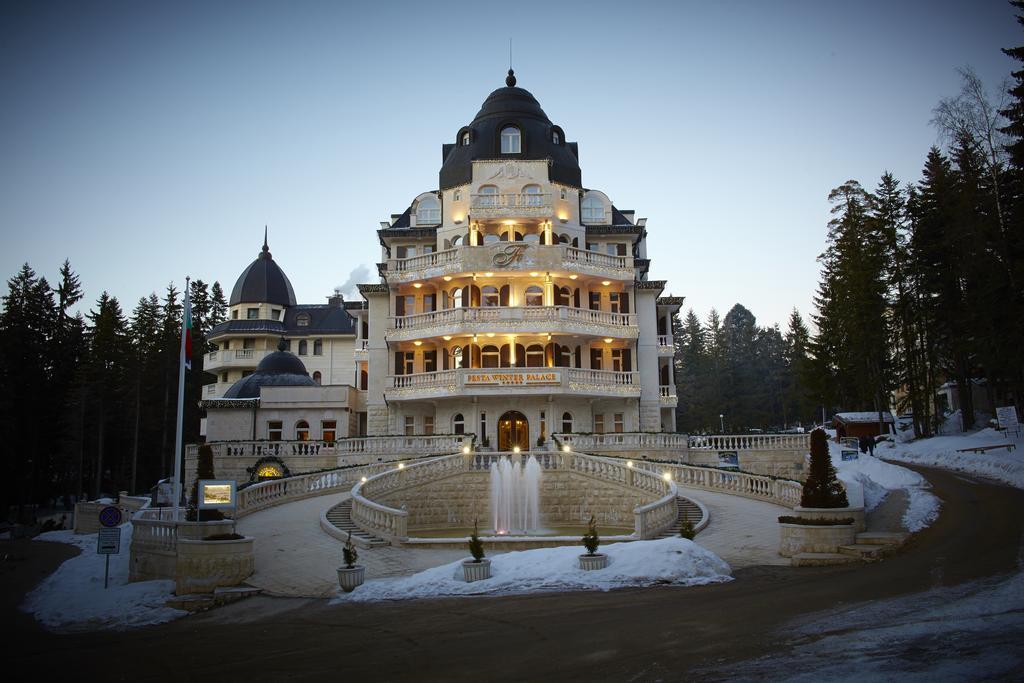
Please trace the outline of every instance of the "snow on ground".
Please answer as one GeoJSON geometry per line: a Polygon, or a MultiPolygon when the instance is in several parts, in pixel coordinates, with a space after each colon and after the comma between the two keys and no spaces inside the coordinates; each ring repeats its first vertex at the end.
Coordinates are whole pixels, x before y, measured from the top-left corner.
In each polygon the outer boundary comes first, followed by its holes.
{"type": "MultiPolygon", "coordinates": [[[[850,504],[854,507],[862,503],[868,512],[874,510],[892,490],[906,490],[909,504],[902,521],[904,527],[911,532],[919,531],[928,526],[939,516],[940,500],[927,490],[930,486],[926,479],[916,472],[859,452],[857,460],[845,461],[841,459],[842,446],[829,439],[830,455],[838,476],[846,487],[850,504]]],[[[878,445],[875,453],[880,454],[878,445]]]]}
{"type": "Polygon", "coordinates": [[[846,681],[882,680],[919,681],[952,680],[1019,680],[1024,663],[1024,574],[1016,573],[891,599],[864,603],[805,617],[780,629],[787,642],[775,654],[713,671],[716,679],[721,676],[729,680],[846,681]]]}
{"type": "Polygon", "coordinates": [[[110,557],[109,588],[103,589],[105,559],[96,553],[97,534],[76,535],[71,531],[57,531],[40,534],[34,540],[66,543],[77,546],[82,551],[79,555],[66,561],[27,595],[21,606],[22,610],[30,613],[48,629],[65,632],[81,630],[112,629],[117,630],[166,622],[188,614],[184,611],[167,608],[164,603],[173,595],[174,581],[166,580],[128,583],[132,525],[122,525],[121,553],[110,557]]]}
{"type": "Polygon", "coordinates": [[[888,460],[938,467],[976,475],[1002,482],[1018,488],[1024,488],[1024,435],[1008,435],[991,428],[986,428],[977,431],[945,436],[938,436],[895,444],[883,443],[876,447],[875,454],[888,460]],[[996,449],[981,453],[957,452],[964,448],[1005,443],[1014,443],[1016,450],[996,449]]]}
{"type": "Polygon", "coordinates": [[[597,590],[665,584],[688,586],[731,581],[729,565],[713,553],[694,542],[678,537],[655,540],[617,543],[600,548],[609,558],[608,567],[602,570],[585,571],[578,568],[578,557],[584,550],[579,546],[545,548],[505,553],[491,558],[491,579],[468,583],[463,580],[460,560],[405,577],[394,579],[370,580],[350,594],[341,593],[331,602],[391,600],[456,596],[509,594],[542,591],[597,590]]]}

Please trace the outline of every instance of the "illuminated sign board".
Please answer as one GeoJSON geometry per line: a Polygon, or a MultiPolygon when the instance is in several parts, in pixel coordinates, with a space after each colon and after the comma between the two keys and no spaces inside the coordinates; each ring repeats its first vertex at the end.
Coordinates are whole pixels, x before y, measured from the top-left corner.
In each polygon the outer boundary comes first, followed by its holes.
{"type": "Polygon", "coordinates": [[[561,375],[557,372],[539,370],[535,371],[503,372],[476,372],[465,374],[464,385],[556,385],[561,383],[561,375]]]}
{"type": "Polygon", "coordinates": [[[199,480],[199,501],[198,508],[203,509],[232,509],[236,507],[236,482],[232,480],[199,480]]]}

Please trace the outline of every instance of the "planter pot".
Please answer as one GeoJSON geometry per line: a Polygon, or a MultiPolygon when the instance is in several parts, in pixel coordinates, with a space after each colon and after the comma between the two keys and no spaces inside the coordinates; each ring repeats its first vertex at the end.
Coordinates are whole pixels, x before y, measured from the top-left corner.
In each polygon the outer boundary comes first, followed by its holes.
{"type": "Polygon", "coordinates": [[[352,568],[344,567],[337,568],[338,581],[341,588],[346,593],[351,592],[358,586],[363,584],[365,575],[365,566],[355,564],[352,568]]]}
{"type": "Polygon", "coordinates": [[[606,568],[608,564],[608,555],[601,553],[596,553],[593,555],[585,554],[579,555],[579,565],[581,570],[598,570],[606,568]]]}
{"type": "Polygon", "coordinates": [[[472,560],[465,560],[462,565],[464,579],[467,583],[490,578],[491,561],[485,558],[479,562],[472,560]]]}
{"type": "Polygon", "coordinates": [[[865,511],[863,507],[829,508],[806,508],[799,506],[794,507],[795,516],[807,518],[836,520],[840,519],[853,518],[858,531],[865,531],[866,527],[865,511]]]}
{"type": "Polygon", "coordinates": [[[857,531],[856,524],[824,526],[816,526],[780,523],[780,541],[779,554],[785,557],[791,557],[798,554],[807,552],[814,553],[837,553],[839,546],[854,544],[857,531]]]}

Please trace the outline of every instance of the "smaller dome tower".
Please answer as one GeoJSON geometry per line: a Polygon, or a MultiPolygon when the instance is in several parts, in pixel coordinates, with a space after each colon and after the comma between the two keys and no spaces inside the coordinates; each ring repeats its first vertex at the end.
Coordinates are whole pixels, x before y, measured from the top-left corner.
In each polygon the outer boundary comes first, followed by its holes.
{"type": "Polygon", "coordinates": [[[287,307],[295,306],[297,302],[291,283],[283,271],[273,259],[268,247],[266,227],[262,250],[255,260],[241,273],[231,292],[229,305],[233,306],[244,303],[252,303],[273,304],[287,307]]]}
{"type": "Polygon", "coordinates": [[[295,355],[287,351],[284,338],[279,343],[276,351],[269,354],[262,359],[254,373],[235,382],[224,394],[223,399],[244,399],[259,398],[262,386],[317,386],[316,382],[310,377],[302,361],[295,355]]]}

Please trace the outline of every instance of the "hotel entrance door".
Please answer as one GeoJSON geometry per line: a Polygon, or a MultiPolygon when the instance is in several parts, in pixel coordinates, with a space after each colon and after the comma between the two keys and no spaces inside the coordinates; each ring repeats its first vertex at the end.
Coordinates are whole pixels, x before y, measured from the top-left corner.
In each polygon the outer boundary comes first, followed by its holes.
{"type": "Polygon", "coordinates": [[[511,451],[517,446],[524,452],[530,450],[529,439],[529,427],[527,419],[523,414],[517,411],[510,411],[505,413],[500,417],[498,425],[498,451],[511,451]]]}

